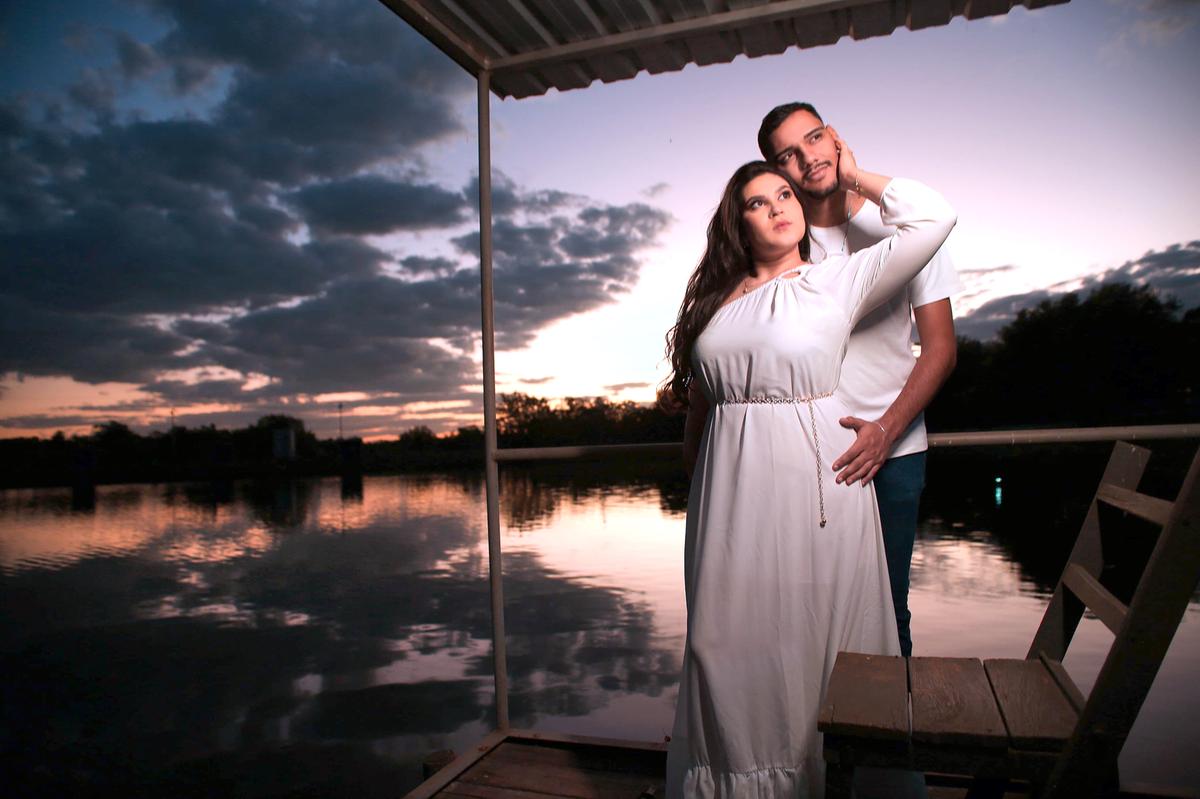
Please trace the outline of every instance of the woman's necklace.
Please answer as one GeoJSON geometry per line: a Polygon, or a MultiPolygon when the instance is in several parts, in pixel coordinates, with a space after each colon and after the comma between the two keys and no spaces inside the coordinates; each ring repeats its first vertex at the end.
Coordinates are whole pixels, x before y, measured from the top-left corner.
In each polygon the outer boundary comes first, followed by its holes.
{"type": "Polygon", "coordinates": [[[790,271],[793,271],[796,267],[783,270],[774,276],[760,281],[753,275],[747,275],[742,282],[742,295],[746,294],[755,289],[780,277],[790,271]]]}

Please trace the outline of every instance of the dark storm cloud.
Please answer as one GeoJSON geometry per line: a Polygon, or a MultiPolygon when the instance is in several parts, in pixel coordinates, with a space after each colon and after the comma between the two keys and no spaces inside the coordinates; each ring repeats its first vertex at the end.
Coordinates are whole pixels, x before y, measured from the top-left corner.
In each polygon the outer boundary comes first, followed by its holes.
{"type": "Polygon", "coordinates": [[[17,138],[27,130],[21,114],[15,105],[7,102],[0,101],[0,138],[7,139],[17,138]]]}
{"type": "Polygon", "coordinates": [[[1048,291],[1041,290],[1023,294],[1005,296],[989,301],[970,313],[955,319],[955,327],[957,335],[980,340],[992,338],[1002,327],[1014,320],[1020,311],[1035,307],[1039,302],[1059,296],[1048,291]]]}
{"type": "Polygon", "coordinates": [[[311,18],[300,4],[293,3],[289,10],[283,2],[264,2],[246,3],[239,0],[207,0],[201,4],[190,0],[153,0],[150,5],[162,11],[176,26],[159,44],[160,50],[200,61],[216,64],[241,64],[260,70],[282,69],[311,53],[310,33],[311,18]]]}
{"type": "MultiPolygon", "coordinates": [[[[189,59],[235,69],[228,96],[208,116],[106,124],[83,131],[31,122],[31,112],[6,103],[0,116],[0,135],[7,135],[0,175],[0,246],[6,254],[0,292],[52,308],[89,312],[192,313],[230,305],[256,306],[317,293],[332,280],[359,277],[374,270],[383,256],[363,244],[327,243],[325,233],[377,231],[393,220],[409,231],[421,226],[421,208],[377,204],[388,199],[430,200],[454,220],[462,219],[464,202],[457,191],[397,182],[354,205],[354,189],[380,188],[382,178],[350,178],[348,172],[408,153],[418,145],[461,131],[454,104],[470,84],[442,64],[446,60],[385,9],[374,4],[244,3],[155,3],[175,25],[165,39],[152,45],[115,35],[116,69],[129,79],[189,59]],[[299,192],[318,219],[318,238],[304,247],[288,236],[302,223],[286,211],[285,197],[299,192]],[[407,66],[413,79],[398,79],[398,66],[407,66]],[[336,198],[353,202],[339,209],[330,204],[336,198]],[[305,187],[315,178],[331,178],[330,182],[305,187]]],[[[79,101],[98,109],[106,105],[115,73],[88,72],[72,91],[79,101]]]]}
{"type": "Polygon", "coordinates": [[[259,305],[315,292],[331,280],[370,271],[383,254],[359,242],[342,244],[321,242],[300,246],[228,216],[216,208],[192,207],[169,213],[154,208],[134,209],[99,205],[48,229],[0,236],[0,249],[8,254],[6,268],[0,272],[0,294],[21,298],[46,307],[82,312],[185,313],[242,304],[259,305]]]}
{"type": "Polygon", "coordinates": [[[270,179],[298,180],[311,176],[339,176],[389,158],[405,155],[410,149],[461,131],[461,124],[448,98],[417,91],[386,65],[353,65],[324,62],[306,62],[272,74],[247,73],[238,81],[223,108],[219,124],[236,132],[239,141],[260,143],[244,147],[242,164],[249,172],[270,179]]]}
{"type": "Polygon", "coordinates": [[[353,234],[381,234],[391,232],[456,226],[466,220],[469,207],[461,193],[447,190],[435,185],[400,182],[377,176],[364,176],[351,179],[308,186],[291,196],[291,202],[302,210],[309,225],[319,230],[353,234]]]}
{"type": "Polygon", "coordinates": [[[121,72],[125,78],[130,80],[145,77],[157,69],[160,65],[156,52],[150,45],[138,41],[126,33],[121,32],[116,35],[116,49],[121,72]]]}
{"type": "Polygon", "coordinates": [[[266,373],[278,380],[276,391],[311,393],[342,391],[397,391],[419,398],[439,398],[474,380],[475,366],[467,352],[452,353],[427,341],[425,337],[462,335],[467,318],[478,316],[478,301],[442,281],[410,284],[386,277],[341,283],[322,296],[287,308],[274,308],[248,314],[229,323],[230,336],[221,343],[209,342],[198,353],[207,359],[238,371],[266,373]]]}
{"type": "MultiPolygon", "coordinates": [[[[32,107],[0,100],[0,332],[0,372],[137,383],[160,402],[236,404],[230,418],[295,407],[299,397],[330,391],[387,392],[369,405],[474,396],[479,318],[478,236],[463,233],[475,215],[478,182],[448,188],[423,176],[423,147],[465,134],[462,115],[474,92],[470,78],[379,3],[342,0],[302,3],[279,0],[143,0],[166,25],[162,39],[144,42],[120,31],[94,37],[93,47],[111,47],[111,65],[80,74],[66,96],[32,107]],[[368,234],[441,232],[458,234],[444,254],[411,252],[403,242],[383,251],[359,238],[368,234]],[[202,110],[163,117],[153,108],[130,112],[128,99],[165,91],[181,103],[200,85],[214,91],[192,96],[202,110]],[[165,370],[211,369],[185,380],[163,380],[165,370]],[[228,371],[264,376],[249,389],[228,371]]],[[[636,282],[639,258],[668,224],[669,215],[648,205],[603,205],[561,190],[525,188],[495,173],[497,309],[501,346],[519,346],[552,321],[611,302],[636,282]]]]}
{"type": "MultiPolygon", "coordinates": [[[[1175,299],[1183,309],[1189,309],[1200,305],[1200,240],[1172,245],[1162,250],[1148,252],[1141,257],[1086,279],[1076,289],[1087,292],[1106,284],[1127,283],[1152,287],[1161,297],[1175,299]]],[[[1014,320],[1021,310],[1035,308],[1041,301],[1056,299],[1062,292],[1040,290],[1024,294],[1004,296],[990,301],[974,311],[955,320],[956,331],[960,335],[982,340],[993,337],[1003,326],[1014,320]]]]}
{"type": "Polygon", "coordinates": [[[407,276],[414,279],[447,278],[462,268],[461,263],[442,257],[408,256],[399,262],[407,276]]]}
{"type": "Polygon", "coordinates": [[[4,342],[0,352],[0,373],[13,372],[37,376],[70,375],[81,381],[96,382],[121,381],[138,383],[154,379],[156,372],[166,364],[184,365],[186,361],[176,355],[188,342],[186,338],[152,325],[114,315],[102,314],[83,315],[38,309],[8,297],[0,296],[0,341],[4,342]]]}
{"type": "Polygon", "coordinates": [[[144,385],[145,390],[173,404],[185,405],[195,403],[241,403],[251,398],[250,393],[243,390],[242,380],[222,379],[212,379],[195,382],[157,379],[144,385]]]}
{"type": "Polygon", "coordinates": [[[634,204],[620,207],[587,208],[579,216],[584,225],[565,234],[561,241],[562,250],[572,257],[585,258],[594,258],[616,253],[627,254],[643,246],[661,232],[668,218],[663,212],[646,205],[634,204]]]}
{"type": "MultiPolygon", "coordinates": [[[[16,430],[29,429],[45,429],[83,427],[96,423],[96,417],[82,414],[36,414],[12,416],[6,416],[0,419],[0,429],[16,430]]],[[[111,412],[111,408],[105,410],[111,412]]]]}
{"type": "Polygon", "coordinates": [[[1128,262],[1089,281],[1089,285],[1105,282],[1129,282],[1139,285],[1149,285],[1161,294],[1174,297],[1185,308],[1193,308],[1200,304],[1200,239],[1184,243],[1179,243],[1158,251],[1150,251],[1139,258],[1128,262]]]}
{"type": "Polygon", "coordinates": [[[116,96],[116,89],[107,77],[92,69],[85,69],[80,80],[69,87],[68,96],[77,104],[86,110],[100,116],[110,115],[116,96]]]}
{"type": "MultiPolygon", "coordinates": [[[[243,372],[268,374],[278,381],[258,392],[264,395],[360,390],[401,392],[406,399],[439,399],[459,395],[479,380],[472,357],[479,323],[479,273],[448,259],[409,256],[401,261],[403,280],[374,273],[330,285],[324,292],[286,307],[265,308],[239,316],[220,326],[192,321],[176,325],[174,331],[202,342],[193,357],[243,372]],[[429,342],[432,338],[448,342],[449,347],[429,342]]],[[[495,239],[497,339],[502,348],[525,345],[547,323],[606,304],[633,285],[639,269],[635,255],[652,245],[670,220],[664,211],[643,206],[586,206],[573,215],[539,216],[540,201],[513,209],[527,224],[498,220],[495,239]],[[590,241],[586,257],[577,257],[566,251],[563,241],[590,241]]],[[[454,240],[468,257],[478,237],[472,233],[454,240]]],[[[514,198],[528,196],[517,188],[514,198]]]]}
{"type": "MultiPolygon", "coordinates": [[[[634,254],[653,244],[672,220],[668,212],[638,203],[625,206],[587,206],[571,216],[556,212],[551,216],[537,216],[542,204],[536,199],[520,213],[527,221],[521,224],[510,218],[497,219],[493,229],[497,339],[498,347],[515,348],[528,344],[537,330],[554,320],[602,306],[633,287],[640,265],[634,254]]],[[[464,254],[478,252],[478,232],[456,238],[454,242],[464,254]]]]}
{"type": "MultiPolygon", "coordinates": [[[[544,214],[580,208],[587,204],[587,198],[567,192],[549,189],[527,191],[516,185],[512,180],[502,173],[494,171],[492,181],[492,211],[495,218],[512,216],[521,212],[544,214]]],[[[479,194],[479,179],[476,175],[463,190],[464,200],[473,205],[477,205],[479,194]]]]}

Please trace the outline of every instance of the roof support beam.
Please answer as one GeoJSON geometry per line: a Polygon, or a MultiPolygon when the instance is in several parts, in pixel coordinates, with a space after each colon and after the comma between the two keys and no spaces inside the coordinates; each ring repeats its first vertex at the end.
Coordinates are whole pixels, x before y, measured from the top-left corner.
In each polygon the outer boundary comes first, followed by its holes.
{"type": "Polygon", "coordinates": [[[420,33],[433,44],[449,56],[461,67],[473,76],[478,77],[480,73],[488,68],[488,58],[433,15],[420,0],[381,0],[386,6],[420,33]]]}
{"type": "Polygon", "coordinates": [[[845,8],[860,4],[864,0],[788,0],[746,8],[630,31],[608,35],[584,41],[542,49],[491,60],[489,66],[495,73],[510,69],[535,69],[566,60],[579,59],[648,44],[656,44],[674,38],[726,31],[748,25],[765,23],[802,14],[845,8]]]}
{"type": "Polygon", "coordinates": [[[493,627],[492,646],[494,672],[496,727],[502,731],[509,727],[508,688],[501,538],[499,511],[497,448],[497,423],[495,377],[494,307],[493,300],[491,155],[490,142],[490,73],[484,69],[478,76],[478,119],[480,239],[481,318],[483,361],[483,392],[485,423],[485,480],[491,610],[493,627]]]}

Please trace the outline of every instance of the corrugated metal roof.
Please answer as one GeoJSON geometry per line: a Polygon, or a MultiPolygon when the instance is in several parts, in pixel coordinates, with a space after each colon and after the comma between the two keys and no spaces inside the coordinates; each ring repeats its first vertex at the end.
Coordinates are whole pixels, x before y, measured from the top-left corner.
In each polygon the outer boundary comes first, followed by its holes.
{"type": "Polygon", "coordinates": [[[902,26],[913,30],[947,24],[955,15],[973,19],[1006,13],[1018,4],[1030,8],[1062,3],[1068,0],[380,0],[473,75],[490,70],[492,90],[499,98],[539,96],[552,88],[560,90],[583,88],[595,81],[612,82],[632,78],[643,70],[653,74],[680,70],[689,63],[703,65],[728,62],[740,54],[752,57],[780,53],[792,46],[803,48],[832,44],[846,36],[856,39],[885,35],[902,26]]]}

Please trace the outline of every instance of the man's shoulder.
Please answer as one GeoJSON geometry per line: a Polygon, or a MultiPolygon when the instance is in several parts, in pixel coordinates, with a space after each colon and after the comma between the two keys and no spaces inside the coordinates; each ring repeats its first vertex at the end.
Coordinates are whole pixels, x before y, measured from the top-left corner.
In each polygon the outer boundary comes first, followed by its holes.
{"type": "Polygon", "coordinates": [[[882,209],[874,203],[864,198],[862,206],[851,217],[848,221],[848,226],[855,235],[855,250],[870,246],[891,236],[895,231],[895,227],[884,223],[882,217],[882,209]]]}

